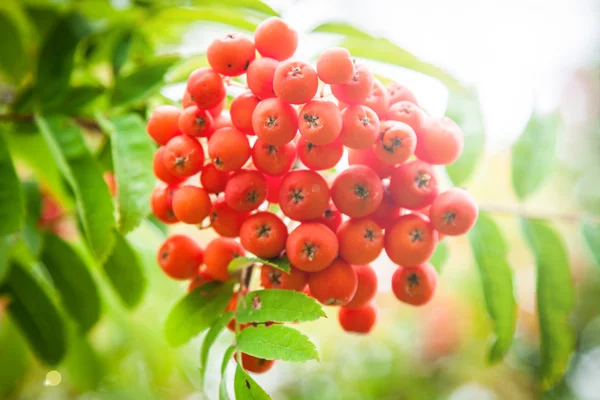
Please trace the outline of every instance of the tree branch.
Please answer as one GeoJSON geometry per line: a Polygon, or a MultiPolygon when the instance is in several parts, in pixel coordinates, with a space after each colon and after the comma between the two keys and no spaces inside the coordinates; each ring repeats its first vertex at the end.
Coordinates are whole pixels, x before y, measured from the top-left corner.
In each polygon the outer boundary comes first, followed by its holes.
{"type": "MultiPolygon", "coordinates": [[[[76,117],[72,117],[73,121],[82,128],[95,133],[103,133],[101,128],[97,121],[93,119],[76,117]]],[[[0,114],[0,121],[32,123],[34,122],[34,115],[30,114],[22,114],[10,113],[8,114],[0,114]]]]}
{"type": "Polygon", "coordinates": [[[596,216],[582,213],[553,211],[537,210],[528,209],[521,205],[495,203],[493,202],[480,202],[479,205],[480,210],[495,214],[504,216],[517,217],[531,219],[538,219],[571,223],[578,223],[584,221],[588,221],[596,223],[600,223],[600,216],[596,216]]]}

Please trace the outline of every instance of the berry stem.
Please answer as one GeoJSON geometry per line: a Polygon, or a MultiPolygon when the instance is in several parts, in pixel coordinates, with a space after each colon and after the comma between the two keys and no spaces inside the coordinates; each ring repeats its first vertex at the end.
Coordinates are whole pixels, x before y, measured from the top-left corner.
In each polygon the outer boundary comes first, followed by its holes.
{"type": "Polygon", "coordinates": [[[557,221],[569,223],[578,223],[582,221],[588,221],[596,223],[600,223],[600,216],[596,216],[582,213],[569,213],[556,211],[536,210],[527,209],[521,205],[517,204],[504,204],[492,202],[480,202],[478,207],[482,210],[493,214],[497,214],[501,216],[518,217],[530,219],[539,219],[551,221],[557,221]]]}
{"type": "Polygon", "coordinates": [[[235,81],[233,81],[231,77],[227,77],[223,79],[223,81],[226,86],[235,87],[246,89],[248,89],[248,86],[245,84],[240,83],[235,81]]]}
{"type": "Polygon", "coordinates": [[[238,342],[238,338],[241,331],[240,325],[238,317],[238,312],[244,296],[244,288],[248,288],[251,280],[254,264],[242,270],[240,276],[240,286],[237,293],[237,298],[236,309],[234,313],[235,323],[235,333],[234,344],[236,347],[236,360],[238,365],[242,366],[241,353],[237,348],[238,342]]]}

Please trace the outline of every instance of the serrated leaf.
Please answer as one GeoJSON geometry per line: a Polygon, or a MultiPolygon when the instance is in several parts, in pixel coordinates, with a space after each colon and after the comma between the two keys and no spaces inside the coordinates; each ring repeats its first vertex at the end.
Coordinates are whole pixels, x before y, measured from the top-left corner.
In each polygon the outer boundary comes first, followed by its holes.
{"type": "Polygon", "coordinates": [[[551,176],[556,157],[555,153],[557,132],[559,119],[556,115],[540,115],[534,114],[530,119],[523,133],[512,149],[512,181],[513,187],[518,198],[523,200],[530,195],[544,183],[547,178],[551,176]]]}
{"type": "Polygon", "coordinates": [[[60,17],[57,23],[55,24],[46,37],[41,49],[38,61],[35,94],[41,104],[50,104],[64,93],[68,86],[73,68],[75,52],[77,46],[82,39],[92,31],[84,17],[76,13],[72,13],[60,17]]]}
{"type": "Polygon", "coordinates": [[[303,293],[290,290],[270,289],[265,289],[251,292],[245,295],[238,308],[236,318],[238,322],[243,323],[254,322],[261,323],[270,321],[277,322],[297,322],[312,321],[317,319],[326,315],[321,306],[315,299],[303,293]]]}
{"type": "Polygon", "coordinates": [[[494,221],[485,213],[480,214],[474,227],[468,235],[479,272],[482,283],[487,313],[491,319],[494,327],[494,335],[489,349],[488,358],[491,363],[501,360],[511,346],[516,326],[516,301],[514,295],[513,278],[512,271],[507,260],[508,246],[500,230],[494,221]]]}
{"type": "Polygon", "coordinates": [[[137,227],[150,212],[150,197],[155,184],[155,179],[151,168],[155,147],[146,132],[144,123],[139,116],[132,114],[112,118],[108,124],[111,135],[110,142],[112,150],[112,159],[117,187],[118,226],[121,233],[125,234],[137,227]]]}
{"type": "Polygon", "coordinates": [[[234,392],[237,400],[270,400],[271,398],[249,374],[244,371],[242,367],[238,364],[236,367],[236,371],[234,381],[234,392]]]}
{"type": "Polygon", "coordinates": [[[111,254],[103,265],[104,270],[113,288],[126,306],[131,309],[139,303],[142,298],[147,286],[147,279],[141,262],[128,240],[116,231],[115,234],[115,244],[111,254]]]}
{"type": "Polygon", "coordinates": [[[281,270],[289,274],[291,270],[291,265],[287,257],[282,257],[275,259],[268,260],[253,256],[246,256],[242,257],[237,257],[232,260],[228,265],[228,270],[230,274],[236,272],[254,264],[264,264],[281,270]]]}
{"type": "Polygon", "coordinates": [[[219,386],[219,400],[229,400],[229,396],[227,392],[226,370],[236,350],[236,347],[232,345],[228,347],[224,353],[221,365],[221,380],[219,386]]]}
{"type": "Polygon", "coordinates": [[[481,160],[484,152],[485,142],[485,135],[482,116],[478,97],[475,91],[469,91],[464,93],[450,92],[447,109],[445,114],[459,125],[464,135],[464,147],[459,159],[445,168],[454,185],[459,186],[463,185],[471,179],[481,160]]]}
{"type": "Polygon", "coordinates": [[[58,364],[64,356],[66,351],[66,338],[65,325],[62,317],[53,302],[44,289],[24,267],[14,262],[11,266],[9,274],[0,290],[0,294],[4,294],[10,297],[8,308],[9,313],[27,340],[31,348],[40,359],[47,364],[54,365],[58,364]]]}
{"type": "MultiPolygon", "coordinates": [[[[267,4],[261,1],[255,0],[228,0],[226,4],[228,8],[239,8],[264,14],[270,16],[280,16],[277,12],[267,4]]],[[[223,0],[194,0],[191,4],[205,6],[210,5],[223,7],[223,0]]]]}
{"type": "Polygon", "coordinates": [[[428,263],[432,264],[438,273],[439,274],[441,273],[443,265],[445,264],[448,258],[449,254],[449,250],[447,244],[444,242],[440,242],[428,263]]]}
{"type": "Polygon", "coordinates": [[[81,130],[74,123],[63,117],[52,117],[36,116],[36,122],[50,149],[63,176],[75,194],[77,209],[80,216],[88,243],[101,262],[108,256],[114,243],[113,228],[115,224],[113,213],[113,203],[107,186],[103,178],[101,167],[91,154],[85,143],[81,130]]]}
{"type": "Polygon", "coordinates": [[[593,259],[595,261],[596,265],[600,267],[600,224],[595,224],[586,221],[582,225],[582,232],[585,240],[587,244],[593,259]]]}
{"type": "Polygon", "coordinates": [[[7,76],[15,83],[19,83],[26,71],[26,64],[24,42],[20,31],[17,25],[10,16],[0,10],[0,36],[2,39],[0,42],[0,69],[4,71],[7,76]]]}
{"type": "Polygon", "coordinates": [[[291,272],[291,264],[287,256],[283,256],[278,258],[269,260],[269,262],[265,264],[278,269],[288,274],[291,272]]]}
{"type": "Polygon", "coordinates": [[[350,37],[355,37],[363,39],[372,39],[373,36],[347,23],[343,22],[328,22],[318,26],[314,28],[311,32],[316,33],[329,33],[338,34],[350,37]]]}
{"type": "Polygon", "coordinates": [[[297,330],[283,325],[272,325],[268,327],[264,326],[253,327],[249,327],[243,330],[238,337],[238,350],[256,357],[272,360],[273,359],[280,359],[288,361],[302,362],[315,359],[319,359],[315,345],[309,339],[309,338],[297,330]]]}
{"type": "Polygon", "coordinates": [[[534,254],[536,262],[536,290],[537,306],[540,334],[541,374],[542,388],[548,389],[555,385],[565,373],[571,355],[574,350],[574,340],[573,327],[568,323],[569,316],[575,303],[575,295],[568,257],[563,241],[551,226],[545,222],[538,220],[521,220],[521,226],[528,243],[534,254]]]}
{"type": "Polygon", "coordinates": [[[2,236],[19,231],[23,225],[25,217],[25,207],[23,194],[19,179],[17,175],[7,143],[4,138],[4,135],[0,134],[0,224],[0,236],[2,236]]]}
{"type": "Polygon", "coordinates": [[[41,256],[41,260],[49,273],[61,299],[62,304],[66,311],[76,322],[81,332],[87,332],[99,319],[101,312],[101,303],[97,286],[86,264],[75,250],[67,243],[54,234],[46,234],[44,238],[44,244],[41,256]]]}
{"type": "Polygon", "coordinates": [[[210,329],[207,334],[203,341],[200,354],[201,376],[201,382],[204,383],[205,374],[207,366],[207,362],[210,349],[213,344],[220,334],[228,324],[233,317],[233,312],[227,312],[220,316],[210,329]]]}
{"type": "Polygon", "coordinates": [[[182,345],[201,332],[213,325],[224,310],[232,295],[232,283],[209,282],[203,285],[189,293],[181,299],[178,302],[169,313],[165,326],[165,333],[168,343],[173,346],[177,346],[182,345]]]}
{"type": "Polygon", "coordinates": [[[115,81],[115,83],[111,98],[111,103],[115,106],[121,107],[141,101],[157,91],[164,82],[164,78],[169,69],[178,61],[177,57],[172,56],[157,58],[145,64],[140,66],[134,71],[126,75],[119,75],[115,81]]]}

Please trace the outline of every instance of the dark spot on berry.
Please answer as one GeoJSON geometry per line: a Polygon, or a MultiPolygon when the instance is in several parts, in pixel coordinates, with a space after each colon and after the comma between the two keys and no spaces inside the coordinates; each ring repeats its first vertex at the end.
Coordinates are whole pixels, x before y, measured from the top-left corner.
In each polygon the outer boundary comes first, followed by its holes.
{"type": "Polygon", "coordinates": [[[257,228],[257,236],[260,237],[267,237],[269,236],[271,231],[271,227],[265,224],[263,224],[257,228]]]}
{"type": "Polygon", "coordinates": [[[432,177],[427,173],[420,171],[419,171],[416,176],[415,178],[415,182],[418,188],[420,188],[429,187],[429,183],[432,177]]]}
{"type": "Polygon", "coordinates": [[[303,190],[298,188],[299,189],[293,189],[291,195],[291,200],[296,204],[300,203],[305,197],[303,193],[303,190]]]}
{"type": "Polygon", "coordinates": [[[309,242],[305,242],[304,245],[302,249],[302,253],[311,261],[313,261],[317,252],[318,248],[319,247],[314,244],[309,242]]]}
{"type": "Polygon", "coordinates": [[[249,68],[250,61],[248,60],[247,59],[244,65],[244,68],[242,69],[247,70],[248,66],[249,68]]]}
{"type": "Polygon", "coordinates": [[[354,188],[354,193],[360,200],[367,198],[369,195],[369,191],[367,187],[361,184],[356,184],[354,188]]]}
{"type": "Polygon", "coordinates": [[[424,233],[420,230],[419,229],[415,229],[409,233],[409,236],[412,243],[419,241],[419,242],[423,241],[423,237],[424,233]]]}
{"type": "Polygon", "coordinates": [[[364,236],[365,239],[372,242],[373,241],[375,240],[377,236],[376,232],[369,228],[368,227],[365,231],[364,236]]]}

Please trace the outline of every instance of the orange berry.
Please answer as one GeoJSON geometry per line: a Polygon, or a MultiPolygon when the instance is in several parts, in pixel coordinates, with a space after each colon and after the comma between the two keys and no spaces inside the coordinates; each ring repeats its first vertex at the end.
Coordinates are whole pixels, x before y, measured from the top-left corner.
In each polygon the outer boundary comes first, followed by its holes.
{"type": "Polygon", "coordinates": [[[209,243],[204,252],[204,260],[206,267],[206,272],[216,280],[225,281],[231,278],[227,269],[229,264],[235,257],[244,256],[245,252],[241,245],[233,239],[219,237],[214,239],[209,243]]]}
{"type": "Polygon", "coordinates": [[[266,198],[267,190],[267,184],[265,178],[260,172],[252,170],[241,170],[234,173],[227,182],[225,190],[225,199],[229,207],[240,212],[248,212],[257,209],[263,203],[266,198]]]}
{"type": "Polygon", "coordinates": [[[188,224],[200,224],[210,213],[212,209],[212,204],[208,192],[201,188],[187,185],[180,188],[175,191],[172,201],[172,208],[175,215],[181,222],[188,224]]]}
{"type": "Polygon", "coordinates": [[[242,365],[244,369],[248,372],[255,373],[263,373],[269,370],[273,366],[274,360],[270,360],[259,358],[249,355],[243,352],[241,356],[242,361],[242,365]]]}
{"type": "Polygon", "coordinates": [[[311,222],[316,222],[324,224],[334,232],[336,232],[342,222],[342,214],[335,206],[331,201],[328,207],[322,215],[318,218],[311,222]]]}
{"type": "Polygon", "coordinates": [[[330,198],[328,185],[324,178],[316,172],[307,170],[293,170],[286,174],[280,183],[279,198],[279,204],[282,212],[288,217],[294,220],[303,221],[319,218],[327,208],[330,198]]]}
{"type": "Polygon", "coordinates": [[[363,334],[366,334],[370,332],[375,324],[377,317],[377,310],[373,304],[368,304],[360,308],[352,308],[340,307],[338,314],[338,320],[343,329],[348,332],[363,334]]]}
{"type": "Polygon", "coordinates": [[[268,259],[277,257],[284,250],[288,233],[285,225],[278,216],[270,212],[259,212],[247,218],[242,225],[240,232],[240,240],[245,249],[259,257],[268,259]]]}
{"type": "Polygon", "coordinates": [[[205,165],[200,175],[200,183],[205,190],[209,193],[219,193],[224,192],[227,182],[232,173],[229,172],[221,171],[217,169],[215,165],[211,163],[205,165]]]}
{"type": "Polygon", "coordinates": [[[334,141],[324,145],[317,145],[308,141],[303,137],[299,137],[297,144],[298,157],[303,164],[308,168],[312,170],[326,170],[335,167],[343,156],[344,149],[340,140],[334,140],[334,141]]]}
{"type": "Polygon", "coordinates": [[[395,219],[391,226],[385,231],[384,246],[386,252],[390,260],[395,263],[404,266],[414,266],[425,262],[430,259],[438,243],[438,234],[434,229],[428,218],[420,214],[406,214],[395,219]]]}
{"type": "Polygon", "coordinates": [[[291,142],[278,146],[268,144],[259,138],[256,141],[252,149],[252,160],[255,167],[260,171],[265,174],[273,176],[281,176],[288,172],[292,167],[296,158],[296,147],[293,142],[291,142]]]}
{"type": "Polygon", "coordinates": [[[384,238],[382,229],[373,220],[366,218],[361,219],[351,219],[346,221],[341,224],[337,231],[337,236],[339,244],[339,257],[351,264],[366,264],[376,260],[383,248],[384,238]]]}
{"type": "Polygon", "coordinates": [[[226,97],[226,90],[223,82],[219,74],[211,68],[199,68],[191,73],[187,82],[187,90],[189,93],[191,98],[199,108],[208,109],[215,107],[226,97]]]}
{"type": "Polygon", "coordinates": [[[256,48],[263,57],[269,57],[281,61],[290,58],[294,53],[298,45],[298,33],[293,29],[283,20],[277,17],[270,17],[259,24],[254,33],[254,39],[256,48]]]}
{"type": "Polygon", "coordinates": [[[373,148],[375,153],[379,159],[388,164],[401,164],[407,161],[414,152],[417,144],[417,139],[414,130],[407,124],[400,122],[389,120],[381,123],[379,138],[375,143],[373,148]]]}
{"type": "Polygon", "coordinates": [[[325,305],[336,306],[342,306],[350,302],[350,301],[355,294],[358,286],[358,280],[357,275],[354,269],[351,265],[340,259],[335,259],[331,264],[324,269],[309,274],[308,282],[312,295],[320,302],[325,305]]]}
{"type": "Polygon", "coordinates": [[[173,212],[172,207],[172,198],[177,186],[168,186],[160,184],[153,189],[151,197],[151,208],[154,215],[163,223],[170,224],[178,222],[177,218],[173,212]]]}
{"type": "Polygon", "coordinates": [[[261,285],[266,289],[279,289],[292,290],[300,292],[303,292],[307,284],[307,273],[297,268],[291,267],[290,273],[288,274],[276,268],[266,265],[262,265],[261,270],[261,285]]]}
{"type": "Polygon", "coordinates": [[[269,144],[276,145],[282,145],[288,143],[293,140],[296,135],[298,128],[298,116],[296,110],[290,105],[277,98],[270,98],[261,101],[256,107],[252,115],[252,124],[254,132],[260,139],[269,144]]]}
{"type": "Polygon", "coordinates": [[[355,66],[356,72],[354,76],[348,84],[339,84],[331,85],[331,89],[332,93],[337,99],[346,103],[349,105],[355,105],[363,103],[367,99],[373,88],[374,80],[372,72],[363,64],[359,64],[355,66]]]}
{"type": "Polygon", "coordinates": [[[453,188],[438,195],[433,202],[429,213],[432,224],[437,231],[446,235],[455,236],[467,233],[475,225],[478,215],[478,207],[476,201],[470,193],[463,189],[453,188]]]}
{"type": "Polygon", "coordinates": [[[232,123],[238,130],[247,135],[254,135],[252,124],[252,115],[256,107],[259,103],[260,99],[250,91],[245,91],[233,99],[230,108],[230,114],[232,123]]]}
{"type": "Polygon", "coordinates": [[[277,204],[279,201],[279,193],[280,185],[283,177],[276,177],[268,175],[265,175],[265,179],[267,180],[267,200],[269,203],[273,203],[277,204]]]}
{"type": "Polygon", "coordinates": [[[218,235],[225,237],[238,237],[243,223],[250,214],[246,212],[239,212],[232,209],[228,206],[224,199],[221,198],[216,200],[213,204],[211,215],[211,226],[218,235]]]}
{"type": "Polygon", "coordinates": [[[218,73],[228,76],[239,76],[246,72],[249,65],[255,58],[255,47],[253,41],[245,35],[238,33],[231,33],[212,41],[207,50],[207,59],[211,67],[218,73]]]}
{"type": "Polygon", "coordinates": [[[278,98],[287,103],[292,104],[304,104],[311,100],[317,92],[318,88],[318,79],[316,71],[307,63],[299,60],[288,60],[280,62],[275,71],[273,82],[274,91],[278,98]]]}
{"type": "Polygon", "coordinates": [[[183,280],[191,278],[196,272],[198,268],[203,262],[203,251],[201,246],[188,236],[182,235],[171,235],[161,246],[157,255],[157,261],[162,270],[171,278],[179,280],[183,280]]]}
{"type": "Polygon", "coordinates": [[[437,285],[437,271],[428,263],[424,263],[413,267],[399,267],[394,273],[392,277],[392,290],[395,296],[401,301],[408,304],[419,306],[426,304],[432,299],[437,285]]]}
{"type": "Polygon", "coordinates": [[[319,271],[328,267],[333,261],[337,255],[338,251],[338,243],[336,235],[326,226],[320,223],[306,222],[295,228],[289,235],[286,242],[286,253],[290,261],[291,265],[301,270],[309,272],[319,271]]]}
{"type": "Polygon", "coordinates": [[[401,101],[408,101],[416,105],[418,105],[417,99],[411,90],[406,87],[394,82],[392,82],[386,86],[386,90],[388,94],[389,98],[389,104],[390,106],[401,101]]]}
{"type": "Polygon", "coordinates": [[[394,201],[389,190],[389,180],[384,180],[386,181],[382,181],[383,191],[383,199],[381,203],[377,209],[371,214],[368,217],[377,223],[382,229],[386,229],[389,227],[396,217],[400,215],[401,209],[394,201]]]}
{"type": "Polygon", "coordinates": [[[217,169],[221,171],[234,171],[242,168],[250,157],[250,146],[247,136],[235,128],[229,128],[225,127],[215,131],[208,141],[208,151],[209,155],[217,169]]]}
{"type": "Polygon", "coordinates": [[[312,143],[319,145],[324,145],[333,142],[340,134],[342,127],[342,119],[341,114],[336,104],[330,101],[320,100],[311,100],[303,106],[299,114],[298,123],[300,134],[307,140],[312,143]]]}
{"type": "Polygon", "coordinates": [[[372,213],[377,209],[381,202],[383,197],[383,189],[381,181],[375,172],[371,169],[362,165],[354,165],[349,167],[338,175],[335,179],[331,187],[331,197],[335,205],[342,213],[354,218],[358,218],[366,216],[372,213]]]}
{"type": "Polygon", "coordinates": [[[385,87],[378,79],[374,79],[374,83],[373,88],[369,95],[363,104],[373,110],[377,114],[380,119],[385,119],[390,103],[389,95],[385,87]]]}
{"type": "Polygon", "coordinates": [[[373,110],[366,106],[360,105],[350,106],[342,111],[342,128],[340,138],[344,146],[355,149],[364,149],[373,145],[377,138],[379,132],[380,126],[379,118],[373,110]]]}
{"type": "Polygon", "coordinates": [[[356,292],[351,301],[344,306],[346,308],[360,308],[365,306],[374,299],[377,292],[378,284],[376,273],[370,265],[352,265],[357,275],[358,283],[356,292]]]}
{"type": "Polygon", "coordinates": [[[214,280],[209,274],[204,271],[198,271],[197,275],[193,276],[189,283],[187,290],[188,293],[201,286],[209,282],[214,280]]]}
{"type": "Polygon", "coordinates": [[[154,109],[148,121],[146,129],[148,134],[157,143],[161,145],[165,145],[174,137],[181,134],[178,124],[181,112],[179,108],[169,105],[162,105],[164,106],[159,106],[154,109]]]}
{"type": "Polygon", "coordinates": [[[393,171],[390,182],[390,192],[396,204],[401,207],[413,210],[419,209],[431,204],[437,196],[439,191],[436,177],[432,166],[420,160],[414,160],[400,165],[393,171]]]}
{"type": "Polygon", "coordinates": [[[173,175],[181,177],[186,177],[194,175],[201,171],[205,160],[204,149],[197,139],[184,135],[180,135],[173,138],[166,144],[163,156],[163,160],[166,170],[173,175]]]}
{"type": "Polygon", "coordinates": [[[273,82],[275,71],[280,62],[272,58],[264,57],[251,62],[246,74],[248,87],[259,99],[263,100],[267,98],[275,97],[275,93],[273,87],[273,82]]]}
{"type": "Polygon", "coordinates": [[[413,103],[406,101],[401,101],[392,105],[391,105],[387,114],[387,119],[405,123],[411,127],[417,134],[420,134],[424,119],[424,115],[421,109],[413,103]]]}
{"type": "Polygon", "coordinates": [[[190,106],[183,111],[179,119],[179,128],[184,134],[195,137],[209,137],[214,131],[214,124],[212,116],[207,110],[201,109],[196,106],[190,106]]]}
{"type": "Polygon", "coordinates": [[[168,184],[176,185],[184,181],[185,179],[184,177],[180,177],[172,174],[168,171],[165,165],[164,159],[164,155],[165,147],[161,145],[156,151],[154,155],[153,162],[153,170],[155,177],[164,182],[168,184]]]}
{"type": "Polygon", "coordinates": [[[344,48],[334,47],[326,50],[321,54],[317,60],[316,66],[319,79],[326,84],[346,84],[350,82],[356,73],[354,63],[348,50],[344,48]]]}
{"type": "Polygon", "coordinates": [[[213,118],[214,131],[216,131],[222,128],[229,127],[233,127],[232,121],[231,120],[230,115],[228,112],[224,112],[213,118]]]}
{"type": "Polygon", "coordinates": [[[390,176],[394,169],[394,166],[383,162],[377,157],[372,147],[364,149],[348,149],[348,159],[349,165],[363,165],[368,167],[375,171],[378,176],[382,179],[390,176]]]}
{"type": "Polygon", "coordinates": [[[462,152],[464,145],[464,136],[459,126],[453,121],[446,117],[436,118],[428,117],[425,120],[419,133],[415,154],[418,158],[431,164],[440,165],[445,165],[450,164],[457,160],[462,152]]]}

